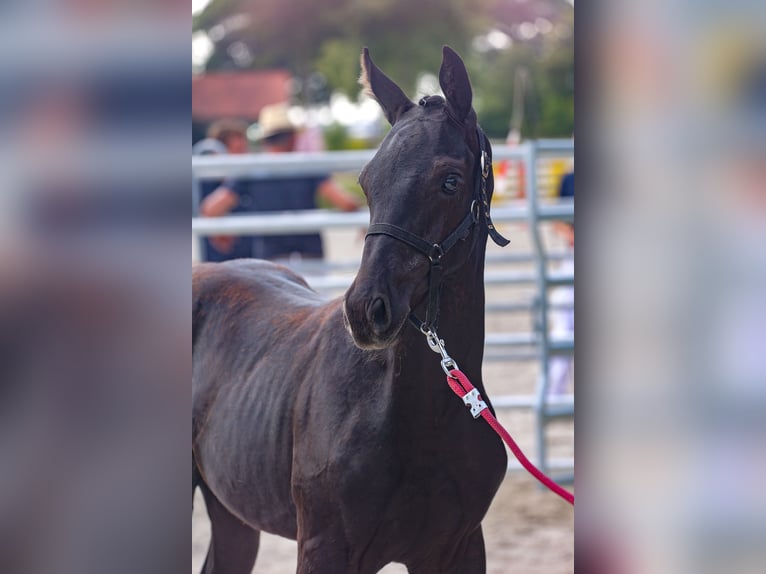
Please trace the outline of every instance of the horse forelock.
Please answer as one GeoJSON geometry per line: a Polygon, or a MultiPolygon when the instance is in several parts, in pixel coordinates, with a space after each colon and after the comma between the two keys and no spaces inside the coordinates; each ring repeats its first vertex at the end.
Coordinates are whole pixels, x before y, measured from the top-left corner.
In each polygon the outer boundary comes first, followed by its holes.
{"type": "Polygon", "coordinates": [[[439,95],[424,95],[419,101],[419,105],[424,108],[428,109],[434,107],[443,107],[445,103],[445,99],[439,95]]]}

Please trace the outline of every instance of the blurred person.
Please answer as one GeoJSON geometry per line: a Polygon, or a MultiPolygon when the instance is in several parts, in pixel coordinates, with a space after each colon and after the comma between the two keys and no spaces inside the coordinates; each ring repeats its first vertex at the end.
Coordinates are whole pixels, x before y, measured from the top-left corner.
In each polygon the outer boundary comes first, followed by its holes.
{"type": "Polygon", "coordinates": [[[211,155],[228,153],[226,146],[220,141],[213,138],[207,137],[193,145],[192,150],[192,155],[211,155]]]}
{"type": "MultiPolygon", "coordinates": [[[[203,216],[214,217],[236,212],[272,212],[315,209],[317,196],[321,197],[332,205],[344,211],[354,211],[360,207],[360,201],[342,188],[327,175],[314,176],[298,176],[287,178],[226,182],[201,201],[200,212],[203,216]]],[[[239,239],[247,244],[243,252],[235,249],[231,238],[212,238],[211,243],[224,257],[218,260],[246,257],[279,260],[321,259],[324,254],[320,233],[291,235],[257,236],[239,239]]],[[[295,151],[298,134],[297,126],[291,121],[284,103],[264,107],[260,114],[257,138],[265,153],[287,153],[295,151]]]]}
{"type": "Polygon", "coordinates": [[[325,151],[326,148],[322,131],[318,125],[314,124],[310,126],[305,126],[297,136],[294,151],[301,152],[318,152],[325,151]]]}
{"type": "MultiPolygon", "coordinates": [[[[250,147],[247,137],[247,123],[238,120],[226,118],[212,123],[208,129],[206,138],[196,143],[192,149],[193,155],[242,154],[247,153],[250,147]]],[[[232,202],[231,197],[242,183],[235,179],[205,180],[200,182],[200,216],[219,216],[234,211],[238,204],[232,202]]],[[[209,261],[223,261],[231,259],[252,257],[251,244],[254,238],[250,236],[212,236],[204,238],[204,260],[209,261]]]]}
{"type": "Polygon", "coordinates": [[[250,149],[249,143],[247,137],[247,123],[234,119],[222,119],[211,124],[207,133],[208,138],[222,142],[226,148],[228,154],[241,154],[248,153],[250,149]]]}
{"type": "MultiPolygon", "coordinates": [[[[574,286],[565,286],[553,290],[551,297],[551,304],[556,307],[550,312],[551,322],[551,336],[555,338],[569,338],[574,337],[574,286]]],[[[553,356],[549,362],[549,395],[560,395],[566,392],[573,374],[573,356],[553,356]]],[[[574,224],[569,222],[555,221],[554,230],[566,243],[568,256],[563,260],[558,269],[559,273],[568,275],[574,273],[574,224]]],[[[559,198],[574,198],[574,170],[563,176],[559,188],[559,198]]]]}

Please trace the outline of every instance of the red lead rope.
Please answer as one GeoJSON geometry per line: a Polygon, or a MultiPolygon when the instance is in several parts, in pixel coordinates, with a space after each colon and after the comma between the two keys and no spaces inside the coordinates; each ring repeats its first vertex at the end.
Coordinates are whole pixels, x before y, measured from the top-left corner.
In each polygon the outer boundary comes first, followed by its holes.
{"type": "MultiPolygon", "coordinates": [[[[561,487],[551,479],[544,474],[528,460],[510,435],[497,420],[488,408],[484,408],[481,412],[481,415],[484,419],[505,442],[524,468],[529,472],[548,488],[574,506],[574,495],[561,487]]],[[[449,386],[461,399],[475,389],[465,374],[458,369],[452,369],[447,379],[449,386]]]]}

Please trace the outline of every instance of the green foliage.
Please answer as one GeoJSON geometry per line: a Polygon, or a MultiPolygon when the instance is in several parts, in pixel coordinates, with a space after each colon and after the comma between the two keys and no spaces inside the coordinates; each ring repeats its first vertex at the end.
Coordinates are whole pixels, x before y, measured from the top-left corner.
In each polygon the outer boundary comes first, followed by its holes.
{"type": "Polygon", "coordinates": [[[380,141],[351,137],[346,127],[336,122],[325,128],[324,133],[323,132],[325,147],[328,151],[357,150],[371,149],[377,147],[380,141]]]}
{"type": "MultiPolygon", "coordinates": [[[[362,205],[366,205],[366,198],[362,189],[358,182],[358,178],[357,174],[345,172],[340,173],[336,173],[332,175],[334,181],[348,193],[357,197],[362,205]]],[[[327,200],[320,196],[317,196],[317,207],[331,209],[335,207],[327,200]]]]}
{"type": "MultiPolygon", "coordinates": [[[[205,10],[195,16],[192,29],[210,32],[216,49],[206,66],[207,70],[240,68],[243,64],[232,59],[229,48],[235,43],[245,44],[253,58],[245,65],[258,69],[279,67],[288,69],[306,86],[306,79],[319,72],[331,90],[341,91],[353,98],[358,94],[359,56],[362,46],[368,46],[377,64],[413,98],[417,77],[424,71],[436,73],[441,61],[441,45],[448,44],[464,56],[473,82],[476,108],[485,131],[492,137],[506,137],[514,107],[514,94],[521,74],[526,73],[528,79],[524,90],[522,136],[526,138],[570,136],[573,131],[573,85],[574,81],[573,38],[564,34],[549,33],[527,41],[514,36],[512,48],[479,53],[472,49],[474,38],[496,27],[509,32],[521,22],[535,20],[535,9],[542,10],[556,26],[573,27],[573,10],[565,1],[531,0],[524,3],[504,3],[497,0],[290,0],[212,0],[205,10]],[[247,18],[231,18],[239,14],[247,18]]],[[[297,100],[307,102],[313,99],[309,89],[295,95],[297,100]]]]}
{"type": "Polygon", "coordinates": [[[559,50],[551,54],[543,63],[543,67],[538,78],[538,91],[540,99],[540,117],[537,132],[540,137],[571,137],[574,130],[574,63],[572,50],[559,50]]]}
{"type": "Polygon", "coordinates": [[[342,124],[335,122],[324,130],[324,138],[325,146],[328,151],[335,151],[348,149],[350,139],[346,128],[342,124]]]}
{"type": "Polygon", "coordinates": [[[511,49],[483,54],[472,53],[469,64],[476,98],[474,104],[484,129],[490,137],[503,138],[507,135],[517,99],[517,90],[521,90],[523,110],[522,137],[529,139],[548,137],[570,137],[574,129],[574,64],[572,38],[565,42],[552,38],[536,44],[515,43],[511,49]],[[524,86],[519,85],[525,73],[527,78],[524,86]]]}
{"type": "Polygon", "coordinates": [[[227,50],[234,41],[244,42],[253,54],[252,68],[285,67],[302,79],[317,69],[323,73],[332,89],[339,90],[353,97],[358,91],[359,55],[363,46],[370,47],[376,62],[409,93],[413,91],[418,74],[425,70],[437,70],[441,59],[440,45],[448,44],[460,52],[466,53],[474,35],[486,27],[487,7],[493,0],[290,0],[214,0],[193,20],[193,30],[221,31],[234,14],[249,15],[249,21],[244,28],[236,26],[222,38],[214,35],[215,51],[207,66],[207,70],[236,68],[227,50]]]}
{"type": "Polygon", "coordinates": [[[357,95],[359,90],[358,80],[360,67],[359,60],[359,42],[355,39],[331,39],[322,44],[319,58],[316,62],[316,70],[324,76],[329,86],[335,89],[353,97],[357,95]]]}
{"type": "Polygon", "coordinates": [[[193,15],[192,24],[192,32],[203,30],[208,30],[214,26],[219,22],[237,12],[240,8],[239,6],[240,2],[229,0],[211,0],[203,10],[193,15]]]}

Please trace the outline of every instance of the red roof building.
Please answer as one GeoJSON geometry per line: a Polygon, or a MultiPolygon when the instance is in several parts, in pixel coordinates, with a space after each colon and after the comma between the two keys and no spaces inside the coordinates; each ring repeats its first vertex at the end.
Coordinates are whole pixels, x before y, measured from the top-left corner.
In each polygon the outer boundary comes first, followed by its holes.
{"type": "Polygon", "coordinates": [[[266,71],[224,72],[196,75],[192,76],[192,119],[197,122],[208,122],[224,118],[237,118],[250,121],[256,121],[260,111],[264,106],[276,103],[290,101],[290,72],[282,70],[264,70],[266,71]]]}

